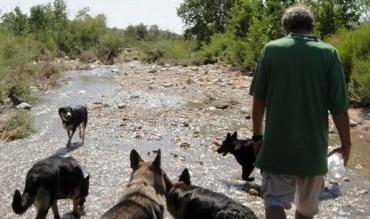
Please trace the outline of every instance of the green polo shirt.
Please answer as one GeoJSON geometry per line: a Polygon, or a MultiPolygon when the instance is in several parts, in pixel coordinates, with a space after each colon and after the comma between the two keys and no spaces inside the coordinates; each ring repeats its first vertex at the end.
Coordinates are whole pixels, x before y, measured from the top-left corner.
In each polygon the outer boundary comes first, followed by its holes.
{"type": "Polygon", "coordinates": [[[260,57],[250,90],[250,95],[257,99],[264,100],[266,109],[266,119],[263,145],[255,164],[258,168],[277,174],[288,174],[302,176],[312,176],[325,174],[327,170],[328,130],[328,109],[333,115],[345,112],[348,107],[348,98],[346,84],[341,62],[336,49],[332,46],[321,41],[314,36],[290,34],[285,37],[268,43],[264,48],[260,57]]]}

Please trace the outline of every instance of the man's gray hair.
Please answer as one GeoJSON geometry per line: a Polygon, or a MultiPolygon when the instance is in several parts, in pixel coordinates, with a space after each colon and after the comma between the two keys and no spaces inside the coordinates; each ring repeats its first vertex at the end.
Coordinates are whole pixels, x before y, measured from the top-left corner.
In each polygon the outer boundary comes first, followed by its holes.
{"type": "Polygon", "coordinates": [[[297,6],[293,6],[288,8],[285,12],[282,18],[281,22],[284,29],[287,33],[294,32],[302,32],[311,33],[313,30],[314,22],[314,18],[313,14],[309,8],[305,6],[301,5],[297,6]]]}

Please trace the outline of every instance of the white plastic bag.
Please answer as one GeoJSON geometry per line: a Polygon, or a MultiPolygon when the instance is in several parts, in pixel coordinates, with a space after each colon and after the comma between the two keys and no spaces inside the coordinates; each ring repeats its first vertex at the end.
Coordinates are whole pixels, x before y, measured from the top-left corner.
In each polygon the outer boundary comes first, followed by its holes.
{"type": "Polygon", "coordinates": [[[327,174],[329,181],[333,182],[337,182],[338,180],[342,178],[345,173],[345,170],[343,158],[341,154],[339,153],[335,153],[328,157],[328,172],[327,174]]]}

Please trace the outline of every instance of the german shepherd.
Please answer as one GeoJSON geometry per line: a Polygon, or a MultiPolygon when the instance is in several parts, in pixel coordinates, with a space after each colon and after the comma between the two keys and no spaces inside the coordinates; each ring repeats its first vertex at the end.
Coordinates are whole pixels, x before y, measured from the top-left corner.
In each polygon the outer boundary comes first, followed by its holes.
{"type": "Polygon", "coordinates": [[[61,218],[58,211],[57,200],[60,199],[66,199],[68,198],[73,200],[73,214],[78,217],[82,215],[84,203],[88,195],[89,185],[89,174],[85,179],[83,173],[78,161],[71,157],[66,157],[52,156],[36,163],[27,173],[25,188],[22,195],[19,190],[15,190],[13,198],[12,208],[16,214],[23,214],[33,203],[38,208],[36,219],[43,219],[47,216],[49,208],[52,207],[53,214],[56,219],[61,218]]]}
{"type": "Polygon", "coordinates": [[[161,170],[161,154],[160,149],[153,162],[143,161],[136,150],[132,150],[130,155],[131,167],[133,170],[125,193],[121,200],[104,214],[100,219],[161,219],[163,218],[166,201],[165,200],[165,194],[167,190],[167,187],[165,183],[166,174],[161,170]]]}
{"type": "Polygon", "coordinates": [[[232,133],[234,134],[227,133],[226,139],[223,142],[221,146],[217,151],[219,153],[223,153],[223,156],[226,156],[228,152],[229,153],[233,154],[239,164],[242,165],[242,179],[246,181],[253,181],[255,177],[249,177],[252,172],[254,168],[254,163],[256,159],[255,153],[254,152],[254,148],[252,139],[241,140],[237,139],[237,132],[232,133]]]}
{"type": "Polygon", "coordinates": [[[191,185],[190,175],[187,169],[184,169],[177,183],[172,184],[170,181],[166,183],[171,186],[166,197],[168,210],[174,219],[257,219],[257,217],[253,211],[247,207],[239,203],[220,193],[217,193],[201,187],[191,185]]]}
{"type": "Polygon", "coordinates": [[[58,112],[63,124],[63,127],[66,129],[68,137],[67,147],[71,146],[71,141],[75,132],[77,127],[79,128],[79,136],[82,140],[81,145],[85,144],[84,143],[85,137],[85,131],[87,123],[88,117],[88,112],[86,107],[81,105],[78,106],[74,107],[72,107],[68,106],[59,108],[58,112]]]}

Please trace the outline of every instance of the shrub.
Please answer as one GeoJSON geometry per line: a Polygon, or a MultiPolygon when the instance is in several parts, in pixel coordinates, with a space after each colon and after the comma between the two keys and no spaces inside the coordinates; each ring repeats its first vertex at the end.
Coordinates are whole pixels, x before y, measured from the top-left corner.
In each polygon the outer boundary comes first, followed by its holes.
{"type": "Polygon", "coordinates": [[[202,57],[196,50],[196,43],[195,41],[179,39],[164,39],[166,40],[154,41],[149,41],[144,44],[142,48],[143,53],[142,56],[142,60],[149,62],[156,62],[160,64],[168,63],[178,65],[187,65],[198,64],[203,63],[202,57]]]}
{"type": "Polygon", "coordinates": [[[213,63],[217,62],[218,59],[223,59],[225,54],[225,51],[228,49],[229,45],[232,41],[232,36],[227,34],[215,34],[211,37],[211,41],[209,44],[203,45],[201,52],[201,53],[204,58],[206,63],[213,63]]]}
{"type": "Polygon", "coordinates": [[[337,34],[328,39],[329,41],[336,46],[341,57],[347,79],[349,83],[349,89],[352,100],[358,102],[363,105],[370,105],[370,36],[370,22],[364,24],[355,30],[352,31],[342,30],[337,34]]]}
{"type": "Polygon", "coordinates": [[[33,119],[31,114],[27,111],[22,109],[18,109],[20,110],[17,110],[14,116],[13,116],[8,120],[1,124],[0,123],[0,128],[1,140],[6,142],[11,140],[20,139],[29,136],[36,131],[32,128],[32,123],[33,119]]]}

